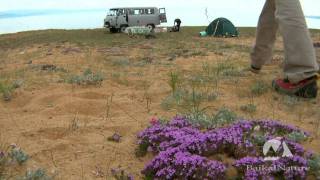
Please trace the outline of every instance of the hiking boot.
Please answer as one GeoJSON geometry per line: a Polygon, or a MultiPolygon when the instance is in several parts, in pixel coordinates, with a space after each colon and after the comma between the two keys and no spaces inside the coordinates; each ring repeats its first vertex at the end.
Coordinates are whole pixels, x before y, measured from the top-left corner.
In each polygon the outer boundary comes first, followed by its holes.
{"type": "Polygon", "coordinates": [[[288,79],[279,79],[273,80],[272,85],[273,89],[277,91],[278,92],[292,96],[296,96],[306,98],[316,98],[318,89],[317,86],[317,77],[316,76],[300,81],[299,83],[293,84],[295,83],[290,83],[288,79]]]}
{"type": "Polygon", "coordinates": [[[259,74],[261,69],[262,68],[258,68],[252,65],[251,64],[250,71],[256,74],[259,74]]]}

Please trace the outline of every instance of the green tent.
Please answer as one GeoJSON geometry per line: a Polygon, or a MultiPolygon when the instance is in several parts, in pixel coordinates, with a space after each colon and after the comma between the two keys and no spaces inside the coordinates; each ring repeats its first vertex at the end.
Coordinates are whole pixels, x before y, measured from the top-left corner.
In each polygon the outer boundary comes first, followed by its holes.
{"type": "Polygon", "coordinates": [[[232,22],[225,18],[217,18],[211,23],[210,24],[206,29],[206,34],[210,36],[221,37],[237,37],[239,34],[237,29],[232,23],[232,22]]]}

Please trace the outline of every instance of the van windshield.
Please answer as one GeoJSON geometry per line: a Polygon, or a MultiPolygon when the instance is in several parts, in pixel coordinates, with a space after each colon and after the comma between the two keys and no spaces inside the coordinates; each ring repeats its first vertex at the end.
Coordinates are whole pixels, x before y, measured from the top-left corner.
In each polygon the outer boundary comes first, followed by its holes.
{"type": "Polygon", "coordinates": [[[118,11],[118,9],[110,9],[108,13],[106,14],[109,16],[116,16],[118,11]]]}

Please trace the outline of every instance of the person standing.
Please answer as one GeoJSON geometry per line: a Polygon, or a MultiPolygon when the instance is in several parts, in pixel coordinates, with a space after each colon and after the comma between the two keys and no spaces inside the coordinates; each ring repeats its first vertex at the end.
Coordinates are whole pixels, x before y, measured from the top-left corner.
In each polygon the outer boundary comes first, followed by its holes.
{"type": "Polygon", "coordinates": [[[175,32],[179,32],[180,31],[181,21],[179,18],[176,18],[174,21],[175,32]]]}
{"type": "Polygon", "coordinates": [[[283,69],[285,77],[280,79],[273,80],[272,85],[273,89],[284,94],[297,96],[307,98],[316,98],[318,89],[317,84],[317,71],[319,71],[319,65],[317,64],[315,52],[309,30],[308,29],[302,8],[299,0],[266,0],[266,1],[260,16],[257,29],[256,40],[251,56],[251,71],[255,73],[259,73],[263,65],[268,61],[272,59],[272,53],[278,29],[283,38],[285,55],[284,65],[283,69]]]}

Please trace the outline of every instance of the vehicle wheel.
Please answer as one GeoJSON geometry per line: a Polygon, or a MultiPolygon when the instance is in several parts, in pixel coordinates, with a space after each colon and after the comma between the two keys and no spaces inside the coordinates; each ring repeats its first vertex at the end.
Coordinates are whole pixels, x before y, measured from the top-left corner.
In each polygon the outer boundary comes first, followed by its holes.
{"type": "Polygon", "coordinates": [[[110,33],[117,33],[118,32],[116,28],[110,28],[109,31],[110,29],[110,33]]]}
{"type": "Polygon", "coordinates": [[[126,29],[128,26],[122,26],[121,25],[120,30],[121,33],[125,33],[126,29]]]}
{"type": "Polygon", "coordinates": [[[155,26],[153,24],[149,24],[148,23],[147,28],[151,30],[150,31],[154,30],[155,26]]]}

